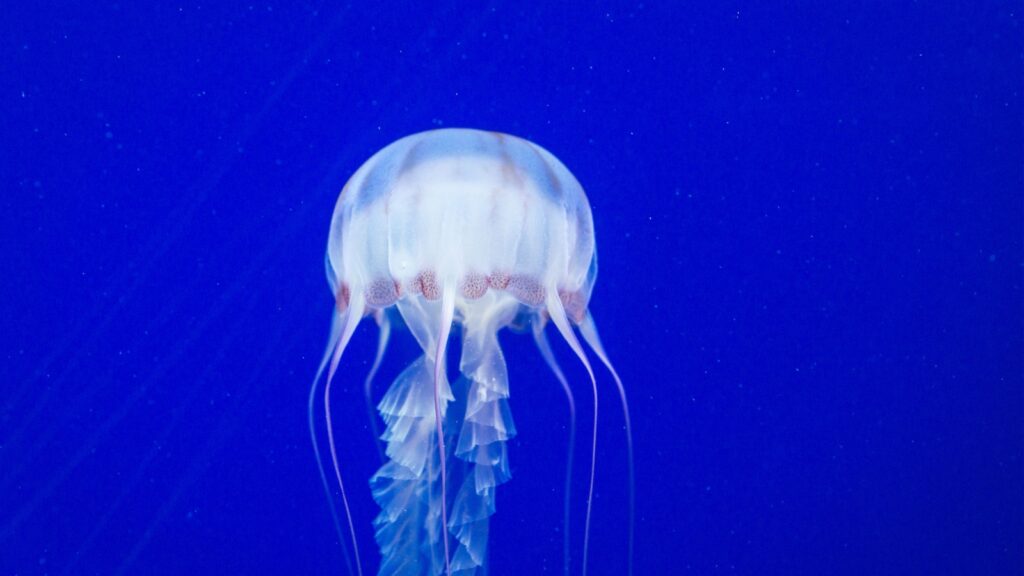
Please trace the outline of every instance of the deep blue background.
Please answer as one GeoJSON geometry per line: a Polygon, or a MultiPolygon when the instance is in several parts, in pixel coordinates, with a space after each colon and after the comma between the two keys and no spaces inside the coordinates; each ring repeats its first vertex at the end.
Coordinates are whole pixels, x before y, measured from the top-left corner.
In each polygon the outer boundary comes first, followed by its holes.
{"type": "MultiPolygon", "coordinates": [[[[344,180],[374,151],[409,133],[440,126],[497,129],[534,140],[558,155],[589,190],[602,266],[592,308],[631,395],[639,475],[636,574],[1024,574],[1024,132],[1021,4],[996,2],[807,2],[755,7],[731,3],[442,3],[170,3],[6,4],[0,24],[0,271],[0,574],[344,574],[344,566],[308,443],[305,414],[307,388],[323,347],[332,302],[321,263],[331,209],[344,180]]],[[[515,478],[500,491],[491,552],[494,575],[561,573],[560,519],[566,420],[564,400],[526,337],[505,337],[519,435],[511,450],[515,478]]],[[[358,332],[334,407],[367,569],[377,565],[368,522],[375,513],[365,482],[377,462],[359,391],[375,342],[369,326],[358,332]]],[[[593,574],[624,573],[624,445],[612,387],[602,378],[603,412],[592,560],[593,574]]],[[[579,447],[574,488],[574,560],[579,567],[586,447],[579,447]]],[[[560,343],[556,348],[579,392],[582,440],[590,423],[586,376],[560,343]]],[[[400,344],[384,369],[393,378],[410,353],[400,344]]]]}

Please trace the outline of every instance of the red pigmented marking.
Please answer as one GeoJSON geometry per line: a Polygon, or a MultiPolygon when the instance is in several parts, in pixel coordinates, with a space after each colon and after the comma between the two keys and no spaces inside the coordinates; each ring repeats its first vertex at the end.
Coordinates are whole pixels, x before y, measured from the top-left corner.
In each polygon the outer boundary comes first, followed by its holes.
{"type": "Polygon", "coordinates": [[[389,278],[383,278],[372,281],[365,290],[366,300],[370,306],[379,307],[384,307],[389,306],[397,300],[399,295],[399,288],[398,283],[389,278]]]}
{"type": "Polygon", "coordinates": [[[424,297],[429,300],[438,300],[441,296],[441,290],[434,271],[430,270],[426,270],[419,273],[413,282],[417,289],[416,291],[423,294],[424,297]]]}
{"type": "Polygon", "coordinates": [[[486,276],[474,273],[469,273],[464,277],[460,283],[460,291],[463,296],[468,299],[477,299],[483,296],[486,292],[488,288],[488,280],[486,276]]]}
{"type": "Polygon", "coordinates": [[[569,319],[578,324],[583,321],[586,313],[586,302],[581,291],[571,291],[559,290],[559,296],[564,309],[569,319]]]}
{"type": "Polygon", "coordinates": [[[517,299],[526,304],[536,306],[540,305],[545,301],[546,292],[543,286],[533,277],[522,275],[514,275],[509,278],[507,286],[507,290],[517,299]]]}
{"type": "Polygon", "coordinates": [[[347,310],[350,300],[350,290],[347,284],[343,283],[340,288],[336,297],[336,306],[339,313],[343,313],[347,310]]]}
{"type": "Polygon", "coordinates": [[[406,289],[410,295],[415,295],[422,293],[421,281],[420,283],[419,275],[408,282],[406,289]]]}
{"type": "Polygon", "coordinates": [[[488,276],[488,282],[491,287],[502,291],[508,287],[510,280],[510,276],[507,272],[494,272],[488,276]]]}

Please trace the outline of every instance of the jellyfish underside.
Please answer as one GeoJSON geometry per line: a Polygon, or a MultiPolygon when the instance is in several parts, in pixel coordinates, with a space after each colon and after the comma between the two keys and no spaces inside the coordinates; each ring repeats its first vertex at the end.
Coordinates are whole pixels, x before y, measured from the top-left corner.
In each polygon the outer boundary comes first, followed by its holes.
{"type": "MultiPolygon", "coordinates": [[[[327,275],[336,299],[333,327],[321,371],[328,370],[324,399],[331,456],[351,536],[356,573],[363,573],[330,418],[330,390],[344,351],[358,323],[366,314],[375,316],[382,329],[376,359],[366,381],[367,398],[391,330],[387,310],[398,313],[423,352],[392,383],[376,407],[382,421],[385,462],[370,480],[371,494],[381,509],[373,524],[381,558],[379,575],[446,574],[464,576],[487,573],[489,519],[495,512],[495,489],[510,478],[507,443],[516,433],[509,405],[508,373],[497,335],[502,328],[529,323],[542,355],[565,390],[573,424],[576,416],[572,393],[542,332],[549,319],[588,370],[594,395],[594,424],[582,570],[585,575],[596,452],[597,412],[596,382],[588,359],[573,330],[573,324],[614,377],[629,424],[625,392],[600,343],[587,305],[597,272],[590,207],[578,182],[558,160],[537,145],[511,136],[468,130],[437,130],[400,139],[368,160],[347,183],[336,206],[328,244],[327,275]],[[454,324],[462,338],[458,377],[450,382],[445,368],[446,348],[454,324]]],[[[630,462],[630,557],[632,550],[632,444],[627,436],[630,462]]],[[[311,419],[317,376],[310,398],[311,431],[319,463],[320,458],[311,419]]],[[[568,530],[566,525],[564,572],[570,573],[568,530]]],[[[570,516],[567,491],[564,522],[570,516]]],[[[571,469],[571,439],[566,473],[571,469]]]]}

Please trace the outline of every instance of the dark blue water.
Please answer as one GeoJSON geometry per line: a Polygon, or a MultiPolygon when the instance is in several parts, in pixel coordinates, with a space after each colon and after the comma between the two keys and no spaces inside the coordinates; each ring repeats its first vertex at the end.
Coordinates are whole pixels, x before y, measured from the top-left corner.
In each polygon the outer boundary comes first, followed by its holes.
{"type": "MultiPolygon", "coordinates": [[[[326,338],[332,301],[322,270],[327,228],[338,190],[364,159],[399,136],[436,127],[482,127],[524,136],[553,151],[582,181],[593,206],[601,268],[591,307],[631,397],[637,460],[636,574],[1024,574],[1024,145],[1022,8],[1019,3],[963,2],[743,5],[731,3],[361,3],[24,3],[5,5],[0,37],[0,220],[0,575],[344,574],[346,570],[306,434],[306,395],[326,338]]],[[[567,419],[564,400],[527,336],[504,336],[518,436],[511,446],[514,479],[499,491],[491,555],[491,574],[561,574],[561,514],[567,419]]],[[[360,391],[376,342],[370,325],[358,331],[335,392],[339,448],[368,573],[378,563],[370,523],[377,510],[365,482],[378,463],[360,391]]],[[[611,380],[603,372],[591,574],[624,574],[627,515],[624,424],[611,380]]],[[[555,347],[576,389],[582,418],[573,487],[572,563],[580,567],[591,402],[585,373],[560,342],[555,347]]],[[[407,342],[384,365],[385,382],[401,370],[407,342]]]]}

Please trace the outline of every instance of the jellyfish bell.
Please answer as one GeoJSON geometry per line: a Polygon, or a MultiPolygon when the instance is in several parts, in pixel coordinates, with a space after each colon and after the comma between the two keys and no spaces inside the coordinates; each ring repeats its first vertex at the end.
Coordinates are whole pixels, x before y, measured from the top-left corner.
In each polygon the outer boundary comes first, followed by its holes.
{"type": "MultiPolygon", "coordinates": [[[[325,268],[336,302],[331,338],[320,370],[328,369],[324,399],[331,456],[351,536],[357,573],[362,569],[330,418],[330,387],[344,351],[360,319],[372,314],[381,326],[377,357],[366,381],[366,394],[388,342],[388,314],[397,311],[423,352],[390,386],[376,408],[384,424],[385,462],[369,482],[380,511],[373,525],[381,557],[380,574],[474,574],[487,568],[489,520],[495,512],[495,488],[509,479],[507,441],[515,435],[506,365],[496,334],[504,328],[532,331],[543,356],[565,390],[574,420],[573,395],[545,339],[543,327],[549,319],[585,366],[594,391],[594,423],[582,573],[586,573],[596,448],[597,412],[596,382],[587,356],[574,333],[574,325],[615,379],[630,428],[624,390],[600,343],[588,306],[597,272],[593,223],[589,204],[580,183],[556,157],[531,142],[504,134],[465,129],[443,129],[412,135],[392,143],[367,160],[346,183],[335,207],[329,235],[325,268]],[[462,344],[458,378],[451,382],[445,369],[446,347],[454,324],[461,327],[462,344]]],[[[632,524],[632,445],[627,437],[630,462],[630,512],[632,524]]],[[[311,430],[319,462],[311,411],[319,373],[310,396],[311,430]]],[[[567,538],[563,570],[570,571],[567,538]]],[[[568,522],[568,495],[564,521],[568,522]]]]}
{"type": "Polygon", "coordinates": [[[576,315],[582,313],[597,271],[591,210],[580,185],[562,163],[542,148],[516,137],[472,130],[451,129],[433,131],[406,137],[381,150],[359,168],[344,188],[335,209],[328,244],[328,277],[344,310],[354,289],[363,295],[366,306],[378,308],[393,305],[401,295],[421,295],[428,300],[440,300],[442,286],[454,287],[455,309],[464,312],[468,303],[493,290],[533,307],[543,306],[549,289],[573,302],[576,315]]]}

